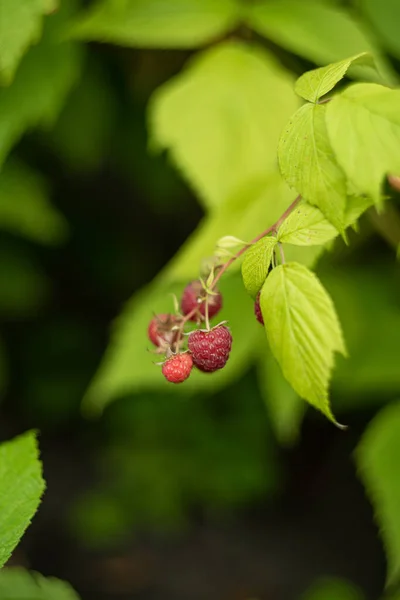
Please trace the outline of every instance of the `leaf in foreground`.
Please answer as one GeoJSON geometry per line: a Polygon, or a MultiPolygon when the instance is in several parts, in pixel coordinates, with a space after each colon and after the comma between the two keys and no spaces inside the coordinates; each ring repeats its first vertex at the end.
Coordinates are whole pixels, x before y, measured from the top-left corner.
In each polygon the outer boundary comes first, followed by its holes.
{"type": "Polygon", "coordinates": [[[356,461],[360,477],[364,484],[373,505],[386,550],[387,562],[387,582],[388,586],[400,583],[400,482],[399,475],[400,453],[400,401],[381,410],[367,428],[356,451],[356,461]]]}
{"type": "Polygon", "coordinates": [[[27,528],[38,508],[45,486],[42,476],[42,469],[35,432],[29,432],[10,441],[0,445],[0,567],[5,564],[27,528]]]}
{"type": "Polygon", "coordinates": [[[273,354],[280,365],[285,377],[300,396],[322,412],[332,421],[336,423],[330,407],[328,391],[334,364],[334,352],[347,354],[340,326],[332,300],[315,275],[301,264],[292,262],[278,266],[269,275],[262,289],[260,300],[268,340],[273,354]]]}
{"type": "Polygon", "coordinates": [[[7,568],[0,571],[0,597],[4,600],[79,600],[78,596],[73,589],[68,583],[52,577],[46,578],[40,574],[35,572],[29,572],[21,568],[7,568]]]}
{"type": "Polygon", "coordinates": [[[274,249],[277,243],[276,237],[265,237],[249,248],[246,252],[242,266],[242,275],[244,284],[247,291],[254,298],[260,290],[268,274],[268,271],[273,257],[274,249]]]}

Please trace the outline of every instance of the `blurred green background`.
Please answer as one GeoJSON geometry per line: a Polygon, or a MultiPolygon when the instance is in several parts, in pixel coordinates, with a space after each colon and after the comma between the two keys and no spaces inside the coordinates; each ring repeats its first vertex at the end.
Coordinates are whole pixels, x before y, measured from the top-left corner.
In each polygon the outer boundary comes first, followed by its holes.
{"type": "MultiPolygon", "coordinates": [[[[385,561],[371,509],[356,475],[352,454],[368,422],[383,405],[400,397],[400,280],[395,248],[400,242],[399,196],[387,188],[390,205],[385,215],[364,215],[347,248],[341,240],[318,258],[317,271],[336,303],[351,358],[338,361],[332,385],[332,406],[339,421],[350,425],[345,435],[303,404],[282,380],[236,271],[221,286],[234,339],[229,368],[212,379],[200,375],[178,389],[166,385],[147,351],[146,327],[154,311],[172,311],[171,292],[180,293],[223,234],[249,239],[276,220],[295,195],[280,183],[275,151],[281,130],[300,102],[292,91],[295,78],[308,69],[372,48],[386,80],[395,85],[400,79],[400,41],[392,23],[400,24],[400,8],[396,1],[329,2],[292,0],[246,3],[255,10],[246,26],[224,16],[230,2],[105,0],[100,3],[42,0],[20,29],[28,32],[13,55],[10,41],[12,20],[22,19],[11,0],[5,3],[10,17],[0,35],[1,80],[0,97],[0,343],[1,435],[4,440],[29,428],[39,428],[47,491],[39,513],[11,562],[71,581],[84,600],[273,600],[295,600],[322,576],[352,580],[370,600],[376,600],[384,585],[385,561]]],[[[341,591],[334,582],[332,599],[358,598],[356,591],[341,591]]],[[[313,265],[318,256],[306,248],[299,258],[313,265]]],[[[316,588],[307,598],[329,598],[316,588]]]]}

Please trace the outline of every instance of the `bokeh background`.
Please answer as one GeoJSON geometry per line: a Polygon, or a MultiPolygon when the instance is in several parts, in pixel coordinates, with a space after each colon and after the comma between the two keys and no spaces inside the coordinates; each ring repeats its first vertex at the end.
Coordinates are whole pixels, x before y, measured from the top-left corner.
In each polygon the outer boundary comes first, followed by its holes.
{"type": "MultiPolygon", "coordinates": [[[[15,78],[0,89],[0,156],[6,158],[0,178],[0,332],[1,437],[7,439],[30,428],[38,428],[47,489],[40,511],[11,562],[71,581],[84,600],[295,600],[322,577],[346,579],[358,586],[369,600],[377,600],[384,584],[386,562],[370,505],[356,473],[352,454],[365,428],[381,406],[397,398],[400,390],[399,347],[400,315],[399,275],[395,247],[400,241],[398,196],[387,187],[390,204],[385,214],[365,214],[348,247],[341,240],[318,258],[317,273],[334,298],[350,351],[349,361],[339,361],[332,384],[332,405],[339,420],[350,426],[344,434],[301,403],[288,389],[267,352],[264,336],[253,319],[251,299],[243,292],[237,273],[222,285],[234,338],[234,365],[216,384],[201,378],[178,391],[165,384],[147,351],[146,326],[154,310],[172,310],[171,290],[179,292],[221,235],[237,234],[241,213],[229,220],[205,201],[177,153],[155,152],[148,139],[162,135],[153,130],[147,109],[156,91],[187,68],[194,53],[226,43],[255,45],[275,61],[274,81],[268,91],[273,100],[265,109],[283,104],[288,112],[270,117],[283,125],[299,101],[278,96],[305,70],[368,49],[366,41],[381,58],[384,70],[393,83],[400,78],[400,45],[391,28],[396,2],[272,2],[274,18],[256,32],[242,26],[215,33],[212,40],[174,44],[154,33],[154,44],[127,40],[113,24],[113,9],[129,28],[128,13],[136,1],[106,2],[109,27],[85,29],[83,11],[94,3],[61,1],[62,7],[43,17],[44,29],[16,69],[15,78]],[[195,239],[179,257],[182,276],[163,282],[170,261],[194,231],[195,239]]],[[[246,155],[251,139],[239,139],[247,120],[232,130],[227,147],[219,146],[218,127],[207,132],[210,152],[229,155],[232,138],[246,155]]],[[[251,80],[233,70],[232,79],[245,98],[228,95],[218,114],[234,111],[251,96],[251,80]]],[[[256,234],[279,206],[268,197],[262,211],[256,211],[248,229],[256,234]]],[[[193,126],[192,147],[205,142],[196,129],[196,111],[185,103],[185,127],[193,126]]],[[[235,190],[242,210],[260,196],[260,181],[256,191],[235,190]]],[[[203,106],[206,114],[219,90],[205,77],[203,106]]],[[[153,14],[161,15],[166,5],[180,13],[183,1],[164,0],[153,14]]],[[[295,194],[284,191],[286,206],[295,194]]]]}

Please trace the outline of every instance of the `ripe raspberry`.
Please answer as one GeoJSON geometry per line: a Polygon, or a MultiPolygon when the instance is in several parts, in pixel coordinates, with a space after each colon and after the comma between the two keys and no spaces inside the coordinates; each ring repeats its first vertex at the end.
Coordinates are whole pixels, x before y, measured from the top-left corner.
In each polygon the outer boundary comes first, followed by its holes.
{"type": "Polygon", "coordinates": [[[174,355],[170,358],[164,363],[162,368],[162,372],[164,376],[169,382],[175,383],[180,383],[186,380],[189,376],[191,372],[193,365],[193,361],[191,355],[187,353],[180,354],[174,355]]]}
{"type": "Polygon", "coordinates": [[[213,372],[224,367],[229,357],[232,343],[232,337],[229,329],[222,324],[209,331],[196,330],[189,335],[188,342],[188,346],[189,350],[192,354],[194,365],[200,370],[206,372],[213,372]]]}
{"type": "Polygon", "coordinates": [[[260,291],[257,295],[254,305],[254,310],[257,321],[261,324],[264,325],[264,321],[263,316],[261,311],[260,302],[260,291]]]}
{"type": "Polygon", "coordinates": [[[172,344],[176,339],[176,331],[171,331],[172,327],[178,322],[175,316],[170,314],[158,314],[151,321],[148,328],[148,336],[150,340],[155,346],[159,346],[167,344],[172,344]]]}
{"type": "MultiPolygon", "coordinates": [[[[205,317],[205,302],[199,305],[198,304],[198,299],[204,298],[205,292],[200,281],[195,280],[187,285],[183,293],[181,301],[181,309],[183,314],[185,315],[189,314],[192,310],[198,306],[198,311],[203,318],[205,317]]],[[[210,295],[208,302],[208,310],[209,318],[214,317],[220,310],[222,306],[222,295],[218,292],[214,295],[210,295]]],[[[191,318],[190,321],[197,321],[198,315],[194,314],[191,318]]]]}

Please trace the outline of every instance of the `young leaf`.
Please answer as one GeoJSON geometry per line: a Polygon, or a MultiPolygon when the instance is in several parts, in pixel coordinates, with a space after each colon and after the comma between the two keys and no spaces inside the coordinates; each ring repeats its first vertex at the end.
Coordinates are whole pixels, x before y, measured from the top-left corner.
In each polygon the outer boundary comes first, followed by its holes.
{"type": "Polygon", "coordinates": [[[176,0],[172,3],[155,0],[137,0],[117,3],[113,0],[101,0],[83,14],[72,27],[70,35],[85,39],[114,43],[126,46],[153,48],[194,48],[205,45],[224,35],[237,26],[240,17],[239,4],[236,0],[176,0]]]}
{"type": "Polygon", "coordinates": [[[47,17],[43,38],[39,44],[32,48],[22,61],[13,82],[9,87],[0,89],[0,167],[11,147],[15,144],[25,131],[35,126],[51,123],[60,111],[63,102],[78,74],[80,66],[81,53],[79,48],[76,44],[68,43],[59,43],[57,37],[60,33],[60,28],[64,23],[66,16],[64,10],[60,9],[59,13],[47,17]]]}
{"type": "Polygon", "coordinates": [[[24,599],[28,600],[79,600],[78,596],[73,589],[68,583],[52,577],[46,578],[40,574],[35,572],[29,572],[21,568],[12,567],[0,570],[0,597],[5,600],[20,600],[24,599]]]}
{"type": "Polygon", "coordinates": [[[398,508],[400,504],[400,484],[398,474],[398,467],[400,459],[400,401],[382,409],[367,428],[356,450],[355,457],[360,476],[372,502],[381,531],[381,535],[385,544],[387,559],[387,585],[399,584],[400,578],[400,514],[398,508]]]}
{"type": "Polygon", "coordinates": [[[293,446],[298,440],[300,433],[300,428],[305,411],[306,405],[299,397],[284,377],[280,368],[266,344],[263,344],[260,348],[260,353],[257,365],[257,372],[259,385],[267,410],[271,426],[279,443],[287,447],[293,446]]]}
{"type": "Polygon", "coordinates": [[[386,175],[390,173],[400,173],[400,113],[399,109],[400,101],[400,90],[394,90],[375,84],[353,84],[326,105],[326,123],[330,141],[338,162],[358,192],[372,197],[376,204],[380,205],[382,201],[381,192],[382,183],[386,175]]]}
{"type": "Polygon", "coordinates": [[[42,19],[46,8],[43,0],[5,0],[0,0],[1,27],[0,44],[0,79],[3,84],[10,84],[21,59],[31,44],[37,42],[41,35],[42,23],[42,19]]]}
{"type": "Polygon", "coordinates": [[[49,203],[46,185],[40,176],[23,164],[14,160],[6,163],[0,174],[0,228],[4,228],[38,242],[49,244],[57,243],[65,239],[67,231],[67,224],[63,216],[49,203]]]}
{"type": "Polygon", "coordinates": [[[277,234],[278,241],[289,244],[310,246],[311,245],[322,245],[334,238],[338,235],[338,231],[324,216],[320,210],[303,200],[290,214],[285,220],[280,227],[277,234]]]}
{"type": "Polygon", "coordinates": [[[268,273],[272,260],[274,249],[277,243],[277,240],[275,236],[264,237],[246,251],[242,266],[242,274],[244,286],[249,294],[253,297],[255,297],[263,285],[268,273]]]}
{"type": "Polygon", "coordinates": [[[21,538],[37,510],[45,487],[35,433],[29,432],[10,441],[0,445],[0,568],[4,565],[21,538]]]}
{"type": "Polygon", "coordinates": [[[320,98],[333,89],[336,84],[345,76],[350,67],[356,64],[361,64],[373,67],[374,63],[371,54],[365,52],[352,57],[305,73],[296,81],[295,90],[301,97],[311,102],[316,103],[320,98]]]}
{"type": "Polygon", "coordinates": [[[326,217],[341,233],[344,229],[347,191],[346,180],[343,172],[336,162],[328,137],[325,123],[326,105],[305,104],[294,115],[281,136],[278,148],[278,155],[281,171],[288,184],[301,194],[305,200],[319,208],[326,217]]]}
{"type": "Polygon", "coordinates": [[[207,208],[215,208],[253,186],[259,184],[276,172],[276,148],[282,128],[298,105],[291,76],[283,70],[267,52],[258,46],[250,46],[241,42],[228,41],[212,48],[195,57],[184,71],[157,90],[150,103],[149,114],[150,128],[153,147],[160,150],[168,149],[173,159],[200,196],[207,208]]]}
{"type": "MultiPolygon", "coordinates": [[[[377,59],[378,67],[389,83],[397,82],[397,77],[390,65],[380,54],[379,49],[369,37],[360,22],[342,8],[325,2],[317,2],[313,0],[264,0],[259,2],[252,3],[248,8],[248,23],[259,33],[292,52],[301,56],[319,65],[326,65],[366,51],[372,52],[377,59]]],[[[369,69],[369,76],[374,77],[374,71],[369,69]]]]}
{"type": "Polygon", "coordinates": [[[315,275],[305,267],[293,262],[277,266],[268,276],[261,291],[260,301],[267,335],[272,352],[280,365],[285,377],[299,395],[327,416],[331,421],[335,422],[328,399],[328,390],[334,364],[334,353],[339,352],[345,355],[346,351],[339,322],[331,299],[315,275]]]}
{"type": "Polygon", "coordinates": [[[326,578],[328,579],[323,579],[314,584],[305,594],[301,596],[301,600],[363,600],[364,597],[360,589],[349,582],[340,579],[326,578]]]}

